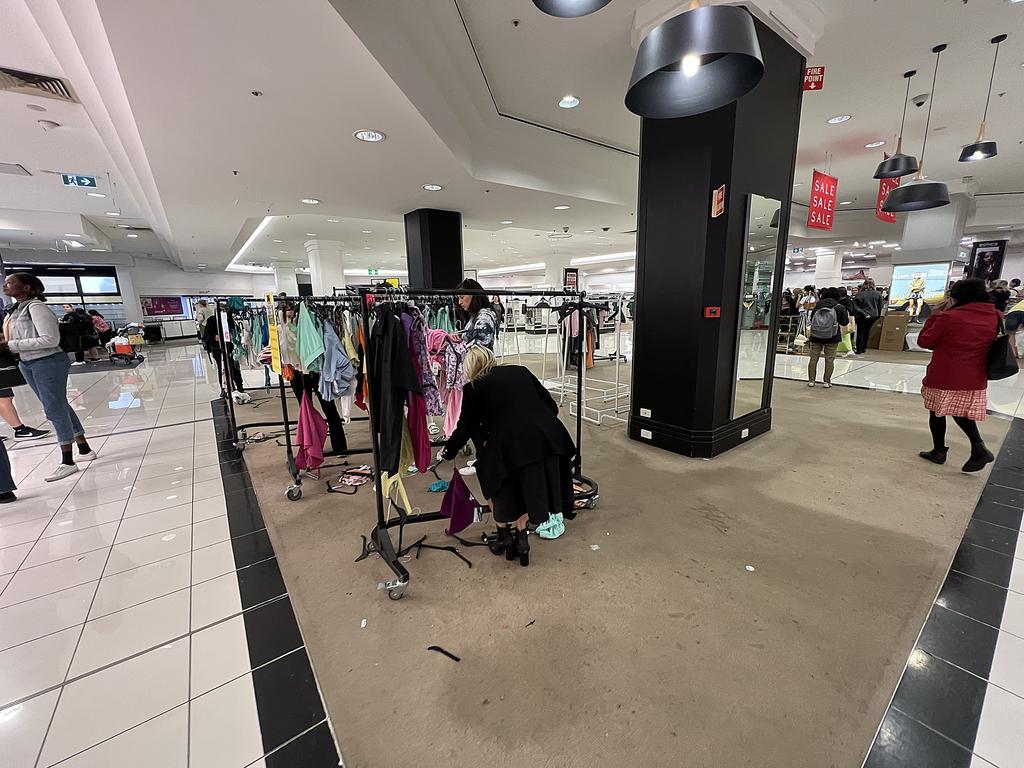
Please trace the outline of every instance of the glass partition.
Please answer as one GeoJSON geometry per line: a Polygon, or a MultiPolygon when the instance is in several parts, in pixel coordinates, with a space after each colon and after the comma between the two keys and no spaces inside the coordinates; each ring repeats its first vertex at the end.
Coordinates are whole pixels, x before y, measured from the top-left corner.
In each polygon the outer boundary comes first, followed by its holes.
{"type": "Polygon", "coordinates": [[[772,305],[778,248],[779,221],[781,205],[780,201],[752,194],[749,198],[747,236],[744,246],[744,263],[741,275],[737,354],[732,412],[733,419],[768,406],[764,403],[765,379],[771,373],[767,371],[772,321],[776,308],[772,305]]]}

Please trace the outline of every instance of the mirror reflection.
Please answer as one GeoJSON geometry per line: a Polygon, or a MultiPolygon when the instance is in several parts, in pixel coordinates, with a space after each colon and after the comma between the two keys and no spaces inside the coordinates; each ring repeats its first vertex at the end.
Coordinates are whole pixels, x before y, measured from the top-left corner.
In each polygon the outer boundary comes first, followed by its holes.
{"type": "Polygon", "coordinates": [[[775,276],[781,203],[777,200],[753,194],[749,199],[747,237],[744,247],[744,264],[741,276],[736,374],[732,413],[734,418],[756,411],[767,405],[763,403],[772,320],[775,310],[772,304],[775,276]]]}

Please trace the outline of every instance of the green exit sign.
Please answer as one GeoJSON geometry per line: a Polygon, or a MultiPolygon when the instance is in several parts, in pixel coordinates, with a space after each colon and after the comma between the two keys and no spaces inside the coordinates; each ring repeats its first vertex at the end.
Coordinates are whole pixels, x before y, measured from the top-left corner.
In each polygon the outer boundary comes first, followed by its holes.
{"type": "Polygon", "coordinates": [[[93,188],[97,187],[96,177],[82,175],[61,173],[63,185],[68,186],[93,188]]]}
{"type": "Polygon", "coordinates": [[[379,274],[379,270],[375,268],[370,268],[366,271],[368,272],[368,276],[378,276],[379,274]]]}

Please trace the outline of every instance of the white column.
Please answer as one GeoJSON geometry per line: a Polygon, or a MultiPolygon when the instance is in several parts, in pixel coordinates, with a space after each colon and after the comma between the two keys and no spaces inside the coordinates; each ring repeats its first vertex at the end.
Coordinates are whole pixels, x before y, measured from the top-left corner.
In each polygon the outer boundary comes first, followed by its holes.
{"type": "Polygon", "coordinates": [[[566,255],[550,255],[545,258],[546,267],[545,270],[545,282],[551,290],[559,290],[563,288],[563,268],[570,266],[570,257],[566,255]]]}
{"type": "Polygon", "coordinates": [[[130,323],[137,323],[142,322],[142,310],[139,296],[134,286],[131,271],[128,267],[117,266],[115,268],[125,313],[126,321],[130,323]]]}
{"type": "Polygon", "coordinates": [[[819,253],[816,260],[813,283],[817,289],[840,286],[842,282],[842,270],[843,252],[835,248],[835,253],[831,255],[827,253],[819,253]]]}
{"type": "Polygon", "coordinates": [[[319,239],[312,239],[305,242],[304,246],[307,254],[312,284],[312,291],[314,296],[332,296],[334,288],[344,288],[345,280],[343,265],[343,242],[319,239]]]}
{"type": "Polygon", "coordinates": [[[276,291],[278,293],[284,292],[289,296],[298,296],[298,286],[294,264],[290,263],[271,263],[274,272],[276,291]]]}

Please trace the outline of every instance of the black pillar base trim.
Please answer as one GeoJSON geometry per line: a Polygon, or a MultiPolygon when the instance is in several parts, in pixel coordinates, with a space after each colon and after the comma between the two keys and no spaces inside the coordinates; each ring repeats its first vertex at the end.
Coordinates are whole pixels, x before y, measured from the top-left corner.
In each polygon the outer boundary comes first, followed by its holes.
{"type": "Polygon", "coordinates": [[[628,427],[628,435],[631,439],[694,458],[712,458],[771,430],[772,410],[768,408],[739,417],[716,429],[706,430],[691,430],[631,414],[628,427]],[[651,433],[649,438],[642,431],[651,433]]]}

